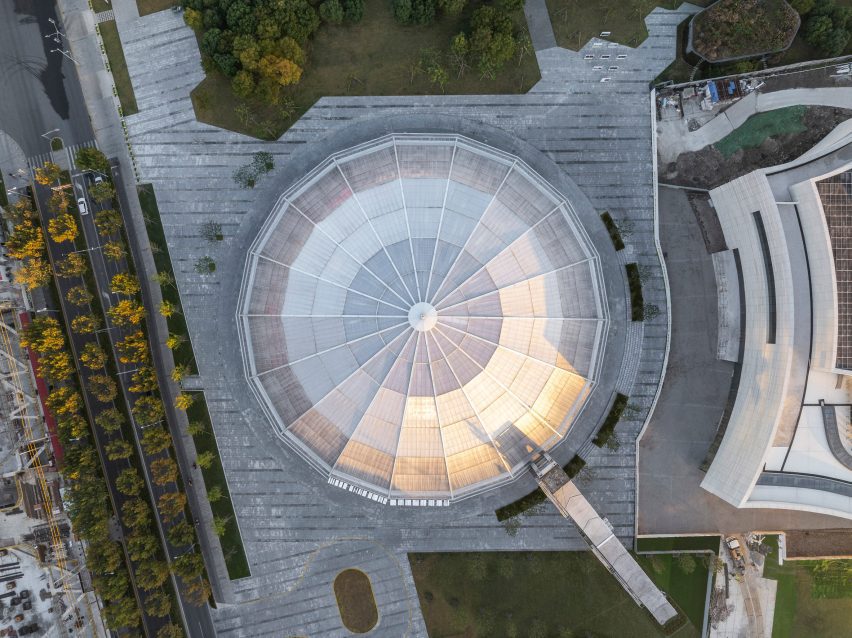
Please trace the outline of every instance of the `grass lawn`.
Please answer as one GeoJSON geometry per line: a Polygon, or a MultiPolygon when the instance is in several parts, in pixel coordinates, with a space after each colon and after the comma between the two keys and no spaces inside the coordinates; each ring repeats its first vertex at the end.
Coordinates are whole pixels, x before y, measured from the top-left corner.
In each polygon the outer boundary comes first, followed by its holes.
{"type": "Polygon", "coordinates": [[[797,133],[806,130],[802,121],[807,107],[798,105],[756,114],[747,119],[744,124],[732,132],[713,146],[727,158],[742,149],[751,148],[760,146],[769,137],[784,134],[797,133]]]}
{"type": "Polygon", "coordinates": [[[133,90],[116,24],[114,20],[99,23],[98,27],[106,51],[122,110],[124,115],[130,115],[138,112],[133,90]]]}
{"type": "Polygon", "coordinates": [[[704,550],[715,552],[719,552],[719,535],[714,536],[674,537],[641,538],[637,539],[637,550],[641,552],[646,552],[704,550]]]}
{"type": "MultiPolygon", "coordinates": [[[[240,117],[238,107],[245,101],[230,92],[230,79],[218,73],[210,73],[191,94],[198,119],[214,125],[268,139],[276,138],[321,97],[348,95],[417,95],[441,93],[440,87],[431,83],[422,71],[412,75],[412,68],[418,64],[423,50],[431,49],[443,55],[448,51],[452,37],[464,29],[471,13],[481,2],[473,0],[460,17],[443,16],[430,26],[402,26],[394,20],[388,0],[365,0],[365,16],[359,24],[342,26],[322,25],[307,47],[308,60],[301,83],[284,93],[296,107],[290,111],[256,102],[245,102],[252,115],[240,117]]],[[[453,71],[445,89],[446,94],[494,94],[526,92],[540,77],[535,57],[531,52],[520,61],[514,59],[493,79],[481,79],[475,69],[468,70],[460,79],[453,71]]],[[[526,34],[526,23],[522,12],[518,12],[515,16],[516,26],[526,34]]]]}
{"type": "Polygon", "coordinates": [[[365,633],[371,630],[376,624],[378,620],[378,612],[369,577],[363,572],[356,569],[346,569],[336,576],[333,586],[342,622],[347,629],[354,633],[365,633]]]}
{"type": "Polygon", "coordinates": [[[172,7],[178,4],[178,0],[136,0],[137,6],[140,16],[142,16],[161,11],[172,7]]]}
{"type": "Polygon", "coordinates": [[[103,12],[112,9],[112,7],[109,0],[91,0],[92,10],[96,13],[103,12]]]}
{"type": "MultiPolygon", "coordinates": [[[[649,637],[663,636],[663,632],[646,611],[638,607],[613,577],[590,552],[491,552],[483,553],[410,554],[409,558],[428,632],[431,638],[508,638],[512,636],[543,637],[575,635],[649,637]]],[[[688,576],[672,565],[673,556],[659,556],[660,574],[649,570],[653,579],[671,594],[693,624],[687,623],[672,635],[680,638],[699,635],[707,581],[707,570],[699,561],[694,572],[688,576]]],[[[651,563],[646,559],[639,558],[644,567],[651,563]]]]}
{"type": "Polygon", "coordinates": [[[206,403],[203,394],[197,393],[196,400],[186,412],[190,422],[198,421],[205,424],[205,432],[194,437],[194,441],[197,453],[213,452],[216,458],[210,467],[202,470],[205,485],[208,491],[215,485],[220,487],[224,497],[211,504],[213,515],[228,520],[225,533],[220,539],[229,576],[232,580],[249,576],[250,571],[224,473],[206,403]]]}
{"type": "Polygon", "coordinates": [[[765,542],[776,549],[767,557],[764,576],[778,581],[772,638],[794,638],[801,636],[817,638],[849,635],[849,624],[852,614],[852,560],[824,561],[787,561],[782,567],[777,564],[777,537],[767,537],[765,542]]]}
{"type": "MultiPolygon", "coordinates": [[[[173,269],[152,184],[142,184],[137,189],[146,223],[146,228],[149,242],[151,246],[157,271],[170,273],[174,280],[173,269]]],[[[191,343],[176,284],[168,286],[161,287],[163,299],[175,305],[179,311],[166,319],[170,334],[183,335],[187,339],[177,347],[173,352],[176,365],[180,364],[188,366],[192,374],[197,374],[197,368],[191,343]]]]}
{"type": "MultiPolygon", "coordinates": [[[[643,18],[657,6],[669,9],[679,7],[683,0],[599,0],[595,3],[584,0],[546,0],[557,43],[561,47],[577,51],[593,37],[598,37],[603,30],[612,32],[606,39],[633,47],[638,46],[648,35],[643,18]]],[[[712,0],[691,0],[693,5],[708,6],[712,0]]]]}

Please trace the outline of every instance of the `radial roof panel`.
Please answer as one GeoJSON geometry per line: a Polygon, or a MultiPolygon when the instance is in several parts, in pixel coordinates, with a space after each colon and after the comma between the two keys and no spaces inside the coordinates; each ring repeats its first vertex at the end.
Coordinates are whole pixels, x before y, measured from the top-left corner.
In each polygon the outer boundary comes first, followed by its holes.
{"type": "Polygon", "coordinates": [[[595,382],[602,337],[607,323],[597,255],[569,206],[554,189],[520,160],[463,137],[438,135],[389,136],[332,157],[284,195],[251,248],[241,299],[239,323],[248,377],[278,433],[326,474],[387,498],[454,499],[513,478],[538,451],[550,449],[567,433],[595,382]]]}

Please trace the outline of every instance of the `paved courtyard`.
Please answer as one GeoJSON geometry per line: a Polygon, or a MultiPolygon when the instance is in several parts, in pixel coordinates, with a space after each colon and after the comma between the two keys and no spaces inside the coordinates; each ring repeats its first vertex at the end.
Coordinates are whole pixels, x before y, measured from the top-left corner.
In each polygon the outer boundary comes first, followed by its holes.
{"type": "Polygon", "coordinates": [[[141,181],[154,184],[205,392],[253,575],[225,585],[227,602],[212,613],[220,636],[346,636],[335,610],[330,581],[344,567],[357,566],[371,576],[381,619],[372,636],[426,636],[406,556],[407,551],[548,549],[583,549],[578,533],[550,506],[525,518],[516,535],[510,535],[494,518],[493,508],[529,491],[536,485],[530,476],[495,492],[440,509],[382,507],[329,485],[274,436],[244,382],[236,328],[236,303],[248,247],[281,191],[331,152],[390,131],[443,130],[464,133],[501,148],[519,153],[587,214],[608,209],[616,220],[629,220],[626,250],[616,256],[598,224],[588,227],[603,257],[613,320],[608,342],[608,361],[602,374],[610,386],[631,396],[630,418],[619,427],[621,445],[617,450],[599,449],[586,442],[611,399],[596,392],[567,442],[553,454],[565,463],[579,449],[593,469],[581,487],[591,503],[612,523],[618,536],[627,543],[633,538],[636,464],[634,441],[657,392],[665,354],[667,325],[665,282],[655,244],[650,82],[674,58],[676,26],[688,13],[656,9],[647,19],[650,36],[637,50],[617,45],[607,53],[628,55],[607,83],[583,56],[599,50],[591,43],[577,53],[553,47],[537,51],[542,79],[527,95],[323,98],[277,142],[263,142],[196,122],[188,94],[203,77],[196,41],[179,14],[167,11],[140,18],[129,16],[116,4],[116,16],[140,112],[127,120],[141,181]],[[643,268],[645,301],[657,306],[660,314],[643,324],[627,323],[626,286],[620,274],[625,261],[637,261],[643,268]],[[238,189],[231,175],[260,149],[273,153],[277,169],[252,190],[238,189]],[[213,247],[200,236],[203,221],[221,222],[226,239],[213,247]],[[204,277],[194,272],[194,262],[208,254],[218,263],[215,274],[204,277]]]}

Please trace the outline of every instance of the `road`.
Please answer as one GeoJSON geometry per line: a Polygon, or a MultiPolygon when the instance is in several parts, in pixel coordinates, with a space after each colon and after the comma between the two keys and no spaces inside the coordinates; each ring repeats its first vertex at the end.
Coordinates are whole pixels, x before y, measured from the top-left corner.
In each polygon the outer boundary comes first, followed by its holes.
{"type": "Polygon", "coordinates": [[[66,147],[92,140],[94,136],[74,63],[61,54],[50,50],[68,48],[47,36],[55,31],[50,19],[59,22],[54,4],[45,0],[6,0],[0,3],[0,95],[4,96],[0,103],[0,127],[14,138],[29,158],[49,151],[49,141],[41,135],[56,128],[66,147]]]}
{"type": "MultiPolygon", "coordinates": [[[[101,249],[101,238],[93,221],[97,212],[109,207],[94,202],[88,194],[89,178],[75,169],[71,174],[77,197],[85,197],[90,214],[81,217],[83,237],[89,250],[94,277],[100,300],[105,312],[119,299],[111,290],[111,280],[114,275],[123,272],[131,272],[127,260],[114,261],[105,259],[101,249]]],[[[190,635],[200,638],[214,636],[215,632],[207,605],[197,607],[188,602],[177,580],[175,586],[190,635]]],[[[137,450],[144,463],[144,477],[154,501],[169,490],[157,485],[151,480],[150,465],[153,460],[167,456],[167,451],[154,456],[144,454],[140,441],[142,429],[131,416],[137,450]]],[[[136,366],[117,363],[119,380],[122,392],[126,398],[128,409],[141,395],[130,390],[131,378],[136,366]]],[[[158,511],[154,507],[154,518],[170,560],[192,548],[173,546],[168,540],[164,531],[172,525],[163,523],[158,511]]],[[[112,166],[111,179],[118,189],[120,208],[127,210],[127,202],[118,166],[112,166]]],[[[114,351],[116,342],[121,340],[131,331],[112,325],[107,316],[108,336],[114,351]]],[[[169,371],[157,366],[158,377],[162,380],[168,378],[169,371]]],[[[167,417],[174,414],[174,408],[169,400],[164,400],[167,411],[167,417]]],[[[184,465],[179,455],[182,476],[189,476],[189,467],[184,465]]],[[[191,494],[191,510],[197,511],[194,501],[195,494],[191,494]]],[[[150,313],[155,311],[147,299],[143,299],[150,313]]],[[[151,352],[158,353],[157,343],[151,345],[151,352]]],[[[103,240],[121,238],[117,235],[103,240]]],[[[204,534],[198,533],[199,538],[205,539],[204,534]]],[[[172,415],[171,423],[176,422],[172,415]]]]}
{"type": "MultiPolygon", "coordinates": [[[[77,371],[84,369],[79,360],[79,356],[86,344],[97,339],[92,335],[80,335],[70,330],[70,325],[74,318],[81,315],[94,313],[91,305],[77,306],[69,303],[65,297],[69,289],[83,283],[82,277],[62,278],[55,278],[59,298],[58,302],[63,312],[77,371]]],[[[119,513],[121,505],[129,499],[115,488],[115,480],[119,473],[130,466],[129,460],[111,461],[105,457],[104,447],[111,439],[122,436],[118,434],[109,434],[97,427],[92,427],[96,447],[101,461],[110,498],[114,512],[119,513]]],[[[49,211],[48,203],[51,193],[51,188],[35,184],[34,191],[44,228],[53,216],[49,211]]],[[[56,244],[45,232],[45,240],[52,265],[76,249],[74,245],[68,243],[56,244]]],[[[92,419],[97,418],[106,409],[117,406],[100,402],[83,386],[82,395],[88,412],[92,419]]],[[[155,636],[158,629],[165,624],[164,619],[151,617],[143,613],[142,620],[144,631],[150,637],[155,636]]],[[[141,604],[145,599],[145,593],[137,588],[133,578],[132,582],[137,599],[141,604]]],[[[139,564],[134,564],[126,553],[126,546],[123,542],[125,556],[134,573],[139,564]]],[[[131,530],[122,524],[121,530],[124,539],[131,530]]],[[[47,313],[52,309],[44,309],[47,313]]]]}

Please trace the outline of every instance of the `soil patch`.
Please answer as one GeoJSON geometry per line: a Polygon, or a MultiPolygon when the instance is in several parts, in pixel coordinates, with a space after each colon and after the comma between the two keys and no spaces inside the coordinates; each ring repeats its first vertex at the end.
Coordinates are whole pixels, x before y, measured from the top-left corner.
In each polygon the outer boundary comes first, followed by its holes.
{"type": "Polygon", "coordinates": [[[805,129],[798,132],[780,134],[767,137],[759,146],[741,149],[726,157],[712,144],[700,150],[681,154],[676,161],[660,167],[660,182],[684,186],[711,189],[757,169],[781,164],[795,159],[811,148],[839,124],[852,116],[852,109],[817,106],[807,108],[801,120],[805,129]]]}
{"type": "Polygon", "coordinates": [[[852,536],[848,529],[801,530],[787,532],[786,537],[787,556],[791,558],[800,558],[834,556],[843,557],[852,556],[852,536]]]}
{"type": "Polygon", "coordinates": [[[376,624],[378,620],[378,612],[369,577],[362,571],[355,569],[346,569],[336,577],[333,585],[338,607],[343,624],[350,631],[354,633],[365,633],[371,630],[376,624]]]}

